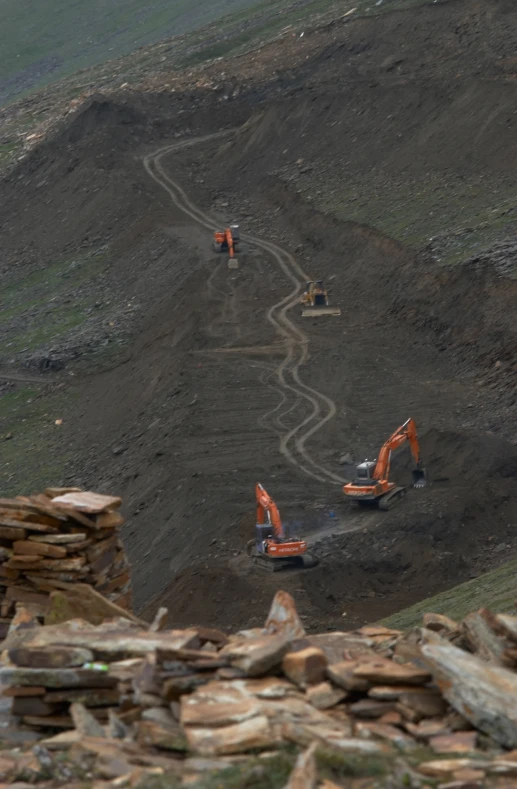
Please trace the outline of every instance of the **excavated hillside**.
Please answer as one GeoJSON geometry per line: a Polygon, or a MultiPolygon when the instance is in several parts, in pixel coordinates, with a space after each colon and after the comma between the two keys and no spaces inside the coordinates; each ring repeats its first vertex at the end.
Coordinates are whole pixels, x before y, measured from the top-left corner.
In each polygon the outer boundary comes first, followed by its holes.
{"type": "MultiPolygon", "coordinates": [[[[127,508],[126,544],[135,567],[135,601],[144,613],[150,601],[167,604],[174,622],[250,626],[262,620],[275,588],[292,591],[309,628],[372,621],[504,562],[517,547],[515,352],[516,343],[513,190],[516,162],[514,57],[517,13],[512,3],[456,1],[365,19],[343,19],[299,38],[292,35],[204,73],[218,88],[192,87],[143,95],[122,93],[92,99],[0,183],[0,209],[6,294],[2,357],[4,403],[29,402],[44,416],[28,432],[23,407],[2,413],[11,453],[3,470],[5,483],[32,488],[33,479],[121,492],[127,508]],[[353,462],[374,456],[383,440],[410,415],[417,421],[431,484],[388,513],[350,511],[340,487],[353,473],[353,462]],[[270,576],[251,566],[245,549],[254,529],[254,484],[260,480],[277,502],[287,525],[308,538],[321,563],[314,569],[270,576]],[[325,278],[341,317],[303,320],[297,305],[304,278],[325,278]],[[236,218],[247,237],[237,272],[211,253],[211,231],[236,218]],[[36,378],[29,393],[15,376],[36,378]]],[[[407,458],[401,454],[392,470],[400,481],[410,478],[407,458]]]]}

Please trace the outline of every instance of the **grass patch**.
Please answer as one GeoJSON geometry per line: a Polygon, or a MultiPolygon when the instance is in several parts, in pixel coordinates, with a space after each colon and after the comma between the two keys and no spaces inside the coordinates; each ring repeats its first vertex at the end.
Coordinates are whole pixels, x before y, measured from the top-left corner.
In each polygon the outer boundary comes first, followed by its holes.
{"type": "Polygon", "coordinates": [[[255,0],[199,0],[194,4],[189,0],[159,0],[150,4],[143,4],[138,0],[112,0],[108,3],[103,0],[76,0],[72,2],[53,0],[35,4],[29,0],[4,0],[2,7],[2,24],[0,30],[0,102],[3,93],[6,99],[20,94],[24,90],[43,85],[84,68],[90,67],[131,52],[140,46],[147,45],[169,36],[183,34],[200,26],[209,24],[231,10],[252,6],[255,0]]]}
{"type": "MultiPolygon", "coordinates": [[[[417,748],[406,756],[408,767],[401,761],[396,752],[382,756],[368,756],[355,753],[348,754],[323,747],[316,752],[318,784],[325,779],[335,782],[340,786],[360,785],[372,785],[371,780],[376,781],[375,786],[382,786],[377,781],[386,781],[386,785],[401,787],[412,785],[409,765],[413,767],[421,761],[436,757],[428,748],[417,748]]],[[[220,771],[208,773],[192,785],[199,789],[283,789],[286,785],[299,749],[294,746],[286,746],[271,757],[251,757],[245,762],[220,771]]],[[[182,784],[176,776],[164,776],[146,779],[139,785],[140,789],[178,789],[182,784]]],[[[435,785],[431,779],[428,785],[435,785]]]]}
{"type": "Polygon", "coordinates": [[[5,347],[12,353],[32,351],[48,344],[67,334],[73,329],[82,324],[85,318],[84,306],[79,302],[70,307],[62,308],[53,308],[49,314],[42,316],[38,316],[33,327],[17,334],[16,338],[6,343],[5,347]]]}
{"type": "Polygon", "coordinates": [[[70,389],[44,395],[34,388],[22,387],[0,397],[0,440],[2,447],[0,466],[0,487],[2,496],[11,496],[18,495],[23,491],[28,493],[41,490],[51,484],[55,485],[65,481],[64,472],[67,455],[61,451],[52,452],[53,439],[57,430],[66,430],[66,419],[63,425],[55,426],[55,421],[64,417],[74,400],[74,395],[70,389]]]}
{"type": "Polygon", "coordinates": [[[189,42],[190,48],[194,47],[194,51],[180,57],[177,63],[182,67],[192,67],[219,58],[228,57],[243,53],[254,46],[271,40],[287,27],[301,28],[323,23],[343,16],[348,10],[355,9],[354,16],[373,15],[424,4],[427,0],[394,0],[377,7],[374,0],[358,0],[345,4],[334,0],[263,0],[248,10],[226,16],[216,27],[219,41],[213,41],[215,31],[203,30],[191,36],[189,42]],[[204,41],[210,42],[203,46],[204,41]]]}
{"type": "Polygon", "coordinates": [[[515,601],[517,597],[517,559],[505,564],[499,568],[435,596],[426,599],[383,620],[381,624],[399,629],[406,629],[421,625],[423,613],[430,612],[444,614],[456,620],[460,620],[469,613],[482,607],[486,607],[497,613],[509,613],[515,611],[515,601]]]}
{"type": "Polygon", "coordinates": [[[13,160],[17,152],[20,144],[16,141],[10,141],[12,142],[4,143],[0,144],[0,167],[4,167],[10,164],[13,160]]]}
{"type": "Polygon", "coordinates": [[[445,181],[438,178],[419,183],[409,182],[378,189],[367,180],[361,184],[350,184],[329,199],[325,198],[323,185],[322,196],[314,201],[318,208],[342,221],[352,221],[374,227],[392,238],[415,248],[426,246],[431,239],[447,238],[442,250],[438,242],[436,253],[439,261],[442,265],[455,265],[478,253],[500,239],[516,225],[515,195],[509,187],[505,192],[500,184],[488,184],[486,177],[482,183],[445,181]]]}
{"type": "MultiPolygon", "coordinates": [[[[72,261],[68,259],[55,262],[26,276],[7,283],[0,294],[0,318],[4,353],[10,354],[35,350],[65,336],[86,321],[89,315],[89,310],[99,297],[95,282],[109,263],[106,251],[99,253],[91,253],[72,261]]],[[[101,309],[96,314],[102,313],[101,309]]]]}

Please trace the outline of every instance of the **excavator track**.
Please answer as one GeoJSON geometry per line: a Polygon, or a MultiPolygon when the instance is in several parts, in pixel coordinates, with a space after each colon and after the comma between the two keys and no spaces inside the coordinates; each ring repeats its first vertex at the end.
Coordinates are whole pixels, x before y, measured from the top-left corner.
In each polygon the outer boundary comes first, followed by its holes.
{"type": "Polygon", "coordinates": [[[268,572],[278,572],[283,570],[304,569],[309,569],[318,565],[319,561],[315,556],[306,553],[302,556],[295,557],[277,558],[273,559],[257,551],[254,540],[250,540],[247,545],[247,552],[255,566],[268,572]]]}
{"type": "Polygon", "coordinates": [[[396,487],[386,494],[379,499],[378,503],[378,507],[380,510],[387,511],[391,508],[391,506],[402,498],[406,495],[406,489],[403,487],[396,487]]]}

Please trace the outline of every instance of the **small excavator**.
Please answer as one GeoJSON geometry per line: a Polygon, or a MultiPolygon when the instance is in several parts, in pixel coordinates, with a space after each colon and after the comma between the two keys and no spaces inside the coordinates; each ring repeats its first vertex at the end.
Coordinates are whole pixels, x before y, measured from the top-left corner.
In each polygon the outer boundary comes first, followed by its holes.
{"type": "Polygon", "coordinates": [[[239,249],[240,235],[239,225],[233,223],[223,231],[214,231],[213,250],[218,253],[224,252],[228,252],[229,257],[228,264],[228,268],[236,270],[239,266],[238,261],[235,256],[239,249]]]}
{"type": "Polygon", "coordinates": [[[304,540],[296,539],[290,539],[286,534],[281,520],[279,511],[275,503],[261,484],[256,483],[256,532],[255,539],[248,542],[248,553],[256,564],[272,572],[292,567],[301,568],[313,567],[317,564],[317,560],[307,554],[307,544],[304,540]]]}
{"type": "Polygon", "coordinates": [[[413,487],[418,488],[426,487],[426,472],[422,463],[415,422],[410,418],[390,436],[381,448],[378,458],[374,461],[365,461],[357,466],[357,476],[355,480],[345,485],[343,489],[344,495],[358,506],[375,506],[382,510],[388,510],[395,501],[405,495],[405,487],[399,487],[388,479],[392,452],[406,442],[409,442],[415,465],[412,471],[413,479],[413,487]]]}
{"type": "Polygon", "coordinates": [[[306,288],[301,300],[302,305],[305,309],[302,310],[302,317],[316,317],[322,315],[340,315],[342,310],[338,307],[329,307],[328,291],[324,287],[323,280],[319,281],[311,281],[306,283],[306,288]]]}

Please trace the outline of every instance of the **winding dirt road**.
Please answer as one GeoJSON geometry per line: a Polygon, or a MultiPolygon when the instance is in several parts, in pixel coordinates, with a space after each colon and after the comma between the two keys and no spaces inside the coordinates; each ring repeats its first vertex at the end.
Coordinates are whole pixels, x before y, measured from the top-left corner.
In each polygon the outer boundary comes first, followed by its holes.
{"type": "MultiPolygon", "coordinates": [[[[260,378],[262,383],[269,385],[268,380],[274,376],[277,386],[273,387],[280,397],[280,404],[259,419],[261,426],[267,426],[279,435],[279,450],[288,462],[310,477],[326,483],[342,484],[347,480],[320,464],[312,457],[306,445],[310,438],[336,415],[336,405],[330,398],[301,381],[300,369],[307,360],[309,352],[309,337],[289,319],[288,311],[299,304],[302,290],[306,281],[311,280],[292,255],[276,244],[247,234],[242,234],[242,239],[266,253],[275,261],[292,285],[291,291],[282,299],[268,309],[266,317],[281,341],[270,349],[264,348],[266,355],[277,356],[281,347],[285,352],[281,362],[265,369],[260,378]],[[282,421],[303,400],[310,410],[294,427],[287,429],[282,421]],[[275,426],[271,426],[272,418],[275,426]]],[[[217,223],[207,214],[194,205],[185,192],[165,171],[162,164],[163,157],[182,149],[232,135],[234,131],[226,131],[162,147],[143,158],[144,167],[149,176],[166,191],[175,206],[196,223],[212,231],[217,223]]],[[[224,350],[250,352],[250,347],[234,348],[224,350]]]]}

